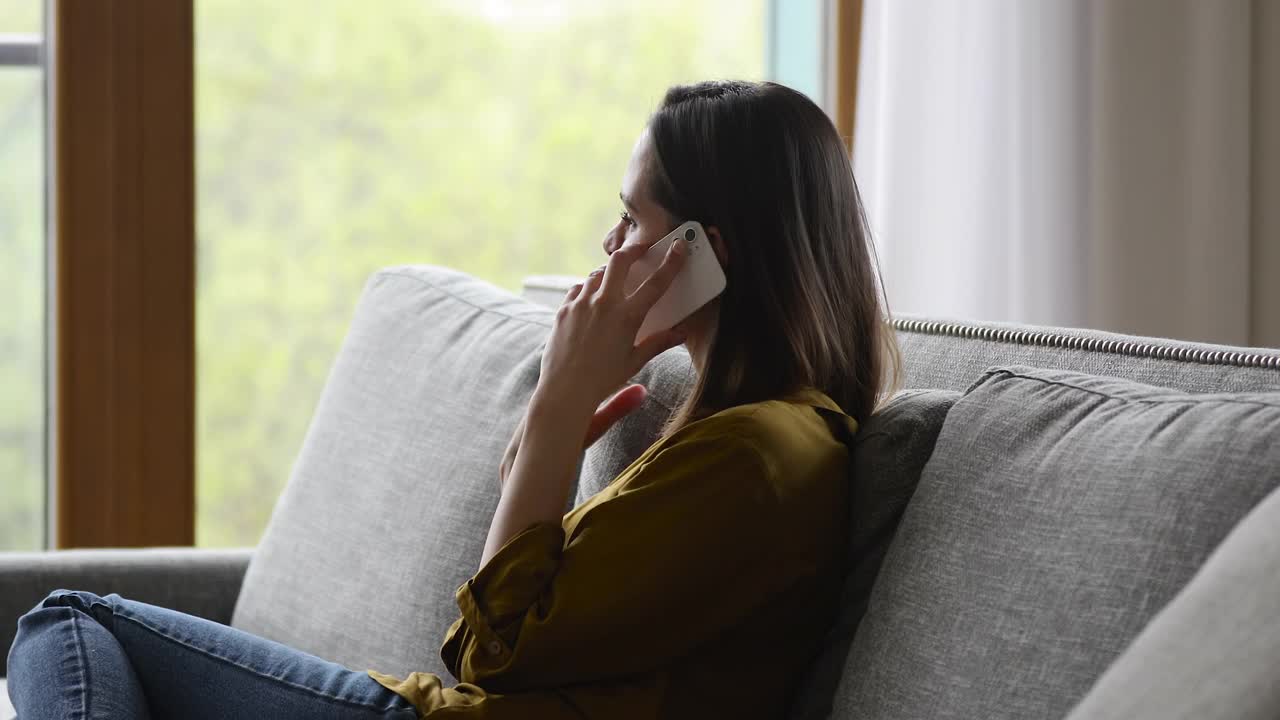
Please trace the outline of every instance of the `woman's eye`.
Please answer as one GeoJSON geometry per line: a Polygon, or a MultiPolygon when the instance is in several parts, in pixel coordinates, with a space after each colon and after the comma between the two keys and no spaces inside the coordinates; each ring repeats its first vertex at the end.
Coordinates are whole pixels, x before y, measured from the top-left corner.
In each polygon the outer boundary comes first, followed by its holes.
{"type": "Polygon", "coordinates": [[[636,223],[632,217],[628,212],[624,210],[620,214],[621,219],[630,227],[634,227],[636,223]]]}

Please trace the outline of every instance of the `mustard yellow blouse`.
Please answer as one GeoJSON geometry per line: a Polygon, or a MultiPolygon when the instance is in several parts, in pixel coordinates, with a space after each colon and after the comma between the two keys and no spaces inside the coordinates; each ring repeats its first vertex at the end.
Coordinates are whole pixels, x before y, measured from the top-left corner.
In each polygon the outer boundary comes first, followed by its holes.
{"type": "Polygon", "coordinates": [[[691,424],[646,451],[602,491],[555,523],[536,523],[510,539],[477,574],[456,590],[461,617],[450,627],[440,654],[460,684],[450,688],[434,673],[414,673],[402,680],[369,670],[374,679],[412,702],[422,718],[546,719],[779,718],[835,615],[847,518],[848,453],[840,433],[813,408],[824,408],[852,434],[857,424],[822,392],[809,389],[783,399],[735,407],[691,424]]]}

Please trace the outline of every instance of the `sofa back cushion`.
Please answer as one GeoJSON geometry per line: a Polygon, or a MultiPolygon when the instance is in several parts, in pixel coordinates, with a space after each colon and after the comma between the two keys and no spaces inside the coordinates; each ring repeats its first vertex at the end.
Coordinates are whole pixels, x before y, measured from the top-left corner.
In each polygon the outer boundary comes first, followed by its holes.
{"type": "Polygon", "coordinates": [[[1280,716],[1280,684],[1276,677],[1280,661],[1280,489],[1269,495],[1235,527],[1184,589],[1160,612],[1107,671],[1066,720],[1273,720],[1280,716]]]}
{"type": "Polygon", "coordinates": [[[681,346],[667,351],[650,361],[631,381],[645,385],[648,391],[645,402],[639,410],[626,416],[594,443],[584,456],[574,504],[581,504],[601,490],[654,442],[660,434],[663,426],[694,381],[695,375],[687,351],[681,346]]]}
{"type": "Polygon", "coordinates": [[[445,632],[457,615],[453,591],[475,571],[498,493],[497,470],[505,445],[538,379],[541,346],[550,327],[551,313],[463,275],[440,268],[405,268],[381,270],[369,280],[322,394],[290,478],[246,573],[231,625],[358,669],[373,668],[392,673],[423,670],[446,674],[438,652],[445,632]]]}
{"type": "Polygon", "coordinates": [[[1176,594],[1233,526],[1280,482],[1280,393],[1198,395],[1077,373],[1016,367],[990,370],[951,408],[919,485],[894,538],[854,642],[836,699],[837,718],[1062,718],[1153,615],[1176,594]]]}
{"type": "MultiPolygon", "coordinates": [[[[498,495],[498,466],[507,442],[538,380],[541,353],[554,313],[467,275],[447,269],[421,266],[390,268],[374,275],[367,285],[320,400],[291,477],[249,566],[231,624],[357,669],[372,668],[397,675],[423,670],[449,677],[438,653],[445,632],[458,615],[454,591],[475,572],[498,495]]],[[[645,447],[610,440],[610,451],[593,454],[582,477],[585,484],[596,488],[616,476],[645,447]]],[[[670,397],[657,395],[628,421],[635,427],[652,427],[665,419],[670,397]]],[[[679,354],[668,353],[660,365],[679,368],[679,354]]]]}
{"type": "Polygon", "coordinates": [[[852,481],[849,496],[849,533],[846,557],[846,576],[841,593],[839,615],[821,644],[818,655],[797,694],[789,715],[792,720],[824,720],[831,715],[834,691],[846,671],[846,660],[878,573],[897,526],[913,494],[932,451],[946,415],[961,394],[945,390],[910,390],[898,393],[861,426],[854,438],[852,481]]]}

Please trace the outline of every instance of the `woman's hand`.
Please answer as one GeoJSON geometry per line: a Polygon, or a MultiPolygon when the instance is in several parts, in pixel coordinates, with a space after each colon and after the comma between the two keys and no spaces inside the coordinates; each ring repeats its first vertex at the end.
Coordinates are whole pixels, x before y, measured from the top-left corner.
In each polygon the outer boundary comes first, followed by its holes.
{"type": "Polygon", "coordinates": [[[649,249],[643,245],[624,246],[613,253],[605,267],[594,272],[583,282],[572,287],[557,312],[554,325],[543,354],[540,379],[531,404],[561,412],[589,414],[608,396],[635,374],[653,357],[683,341],[684,337],[678,327],[654,334],[635,345],[636,336],[648,312],[668,288],[686,259],[685,243],[672,243],[659,268],[632,293],[626,294],[624,284],[631,267],[649,249]]]}

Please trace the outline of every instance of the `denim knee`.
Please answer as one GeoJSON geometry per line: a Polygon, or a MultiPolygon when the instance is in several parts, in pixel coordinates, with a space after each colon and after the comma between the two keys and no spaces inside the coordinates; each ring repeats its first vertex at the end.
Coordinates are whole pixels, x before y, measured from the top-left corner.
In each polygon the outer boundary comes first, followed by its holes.
{"type": "Polygon", "coordinates": [[[100,622],[109,623],[114,614],[116,602],[122,598],[116,594],[110,594],[104,597],[88,591],[77,591],[62,589],[58,589],[51,592],[28,613],[32,613],[45,608],[67,607],[81,611],[93,617],[100,622]]]}
{"type": "Polygon", "coordinates": [[[39,603],[32,610],[53,607],[71,607],[87,612],[94,603],[106,603],[105,599],[93,593],[85,591],[76,591],[64,589],[56,589],[51,592],[39,603]]]}
{"type": "Polygon", "coordinates": [[[9,679],[9,692],[16,706],[23,699],[40,697],[36,690],[45,679],[58,676],[61,665],[54,660],[70,647],[76,636],[71,626],[75,608],[69,603],[74,594],[65,590],[56,590],[18,619],[14,641],[7,654],[7,664],[9,679]]]}
{"type": "Polygon", "coordinates": [[[89,703],[90,663],[99,681],[98,686],[106,700],[97,700],[98,707],[107,709],[92,717],[147,717],[145,702],[135,679],[132,684],[122,681],[131,675],[127,658],[109,633],[115,617],[113,603],[120,600],[119,596],[100,597],[92,592],[61,590],[54,591],[19,619],[14,642],[8,653],[9,693],[20,718],[35,713],[43,717],[85,717],[89,703]]]}
{"type": "MultiPolygon", "coordinates": [[[[53,591],[28,611],[18,618],[17,625],[18,635],[22,635],[24,630],[28,629],[35,622],[40,611],[52,608],[67,607],[87,612],[93,603],[103,601],[98,596],[91,593],[59,589],[53,591]]],[[[8,665],[13,666],[13,653],[19,646],[19,637],[15,637],[15,641],[9,649],[8,665]]]]}
{"type": "MultiPolygon", "coordinates": [[[[114,608],[113,599],[119,599],[118,595],[109,595],[104,598],[90,592],[59,589],[53,591],[17,620],[17,629],[19,634],[33,623],[40,611],[53,608],[68,608],[86,613],[100,622],[109,623],[113,617],[114,608]]],[[[9,651],[10,659],[6,662],[11,664],[13,651],[18,647],[17,636],[9,651]]]]}

